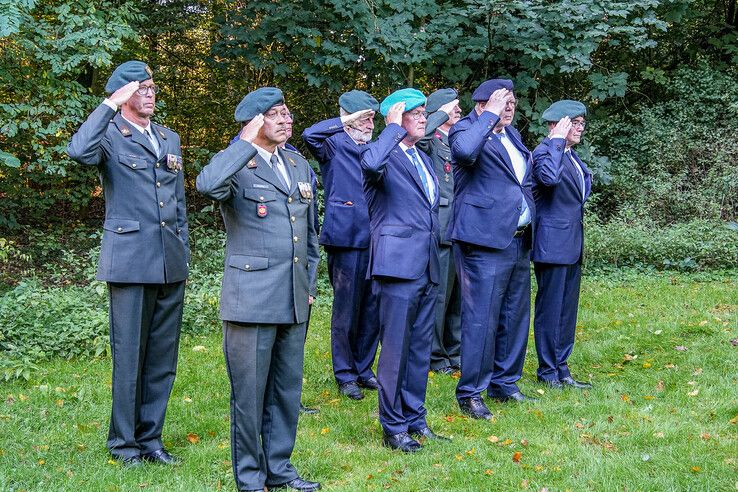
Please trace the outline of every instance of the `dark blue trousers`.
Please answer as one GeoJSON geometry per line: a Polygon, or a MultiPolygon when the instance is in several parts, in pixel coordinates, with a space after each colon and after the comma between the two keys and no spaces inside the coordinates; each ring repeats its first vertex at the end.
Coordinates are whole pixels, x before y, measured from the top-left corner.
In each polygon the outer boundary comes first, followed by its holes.
{"type": "Polygon", "coordinates": [[[439,370],[451,366],[460,366],[461,330],[461,300],[451,247],[440,245],[439,250],[439,262],[441,283],[438,287],[438,298],[436,304],[435,325],[431,356],[431,370],[439,370]]]}
{"type": "Polygon", "coordinates": [[[519,391],[516,383],[521,377],[526,351],[530,320],[530,234],[514,239],[506,249],[489,249],[463,243],[455,243],[453,247],[461,289],[462,305],[461,375],[456,390],[457,399],[479,396],[485,389],[492,397],[504,397],[519,391]]]}
{"type": "Polygon", "coordinates": [[[430,360],[431,345],[437,289],[436,285],[430,282],[427,271],[419,280],[395,280],[389,279],[375,280],[373,287],[379,298],[379,307],[381,348],[377,369],[377,376],[379,384],[379,419],[385,434],[394,434],[426,428],[426,410],[424,406],[430,360]]]}
{"type": "Polygon", "coordinates": [[[110,336],[113,367],[112,374],[112,407],[107,446],[113,456],[124,459],[155,451],[163,447],[161,437],[169,397],[175,380],[185,285],[185,281],[169,284],[130,284],[108,283],[110,336]]]}
{"type": "Polygon", "coordinates": [[[550,381],[570,377],[567,361],[573,349],[578,308],[581,276],[581,264],[562,265],[535,263],[534,267],[538,289],[535,301],[534,335],[539,364],[537,374],[539,379],[550,381]]]}
{"type": "Polygon", "coordinates": [[[334,291],[331,325],[331,344],[334,375],[339,384],[360,379],[368,379],[374,376],[372,369],[376,354],[379,338],[379,328],[377,299],[372,290],[371,281],[366,279],[369,257],[369,249],[338,248],[326,246],[329,278],[334,291]]]}

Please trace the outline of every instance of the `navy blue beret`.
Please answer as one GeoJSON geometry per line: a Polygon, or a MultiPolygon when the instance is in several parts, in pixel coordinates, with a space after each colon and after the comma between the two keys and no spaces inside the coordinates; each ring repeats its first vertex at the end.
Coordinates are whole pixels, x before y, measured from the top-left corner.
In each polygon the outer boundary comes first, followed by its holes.
{"type": "Polygon", "coordinates": [[[379,110],[379,102],[372,96],[366,92],[359,90],[352,90],[343,94],[339,98],[339,106],[347,112],[352,113],[363,110],[371,110],[375,112],[379,110]]]}
{"type": "Polygon", "coordinates": [[[444,88],[437,90],[428,96],[426,106],[426,110],[429,114],[437,111],[445,104],[449,103],[458,98],[458,92],[452,88],[444,88]]]}
{"type": "Polygon", "coordinates": [[[280,89],[272,87],[263,87],[247,94],[238,105],[235,111],[235,121],[240,122],[246,122],[252,120],[256,115],[264,113],[274,106],[284,103],[284,96],[280,89]]]}
{"type": "Polygon", "coordinates": [[[394,92],[385,98],[380,105],[380,111],[383,116],[387,116],[388,112],[393,105],[400,102],[404,102],[405,104],[404,112],[410,111],[418,107],[426,104],[426,97],[419,90],[412,88],[404,88],[394,92]]]}
{"type": "Polygon", "coordinates": [[[514,88],[513,82],[508,79],[490,79],[479,85],[472,95],[472,100],[476,102],[484,102],[488,100],[492,93],[499,89],[503,88],[512,91],[514,88]]]}
{"type": "Polygon", "coordinates": [[[562,100],[552,103],[551,106],[542,113],[542,120],[548,122],[557,122],[567,116],[571,118],[575,118],[579,116],[586,116],[587,110],[584,104],[578,101],[570,100],[562,100]]]}
{"type": "Polygon", "coordinates": [[[153,78],[153,72],[147,64],[141,61],[135,60],[130,60],[119,65],[113,72],[107,82],[104,89],[106,93],[111,94],[127,84],[134,81],[142,82],[153,78]]]}

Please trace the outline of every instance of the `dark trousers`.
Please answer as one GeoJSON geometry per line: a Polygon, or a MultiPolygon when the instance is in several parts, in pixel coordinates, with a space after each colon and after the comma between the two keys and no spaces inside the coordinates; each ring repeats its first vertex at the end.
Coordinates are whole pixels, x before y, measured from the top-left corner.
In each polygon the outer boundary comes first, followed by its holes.
{"type": "Polygon", "coordinates": [[[424,406],[429,369],[437,286],[431,283],[427,272],[418,280],[393,280],[389,279],[375,280],[373,286],[379,298],[379,307],[381,348],[377,368],[377,377],[379,384],[379,419],[385,433],[392,434],[416,430],[426,427],[426,411],[424,406]]]}
{"type": "Polygon", "coordinates": [[[570,377],[567,361],[573,349],[579,298],[581,274],[581,264],[562,265],[535,263],[534,267],[538,289],[535,301],[534,334],[539,365],[537,372],[538,378],[550,381],[570,377]]]}
{"type": "Polygon", "coordinates": [[[461,330],[461,298],[454,265],[451,247],[442,245],[439,249],[439,259],[441,283],[438,287],[438,295],[436,304],[435,323],[431,356],[431,370],[439,370],[451,366],[460,366],[461,330]]]}
{"type": "Polygon", "coordinates": [[[504,397],[519,391],[516,383],[521,377],[526,351],[530,320],[530,235],[514,239],[506,249],[492,249],[457,243],[453,245],[462,298],[462,326],[461,375],[456,390],[457,399],[479,396],[485,389],[492,397],[504,397]]]}
{"type": "Polygon", "coordinates": [[[356,380],[360,378],[365,380],[374,376],[372,369],[376,354],[379,338],[379,329],[377,299],[371,288],[371,281],[366,279],[369,257],[369,248],[361,249],[326,247],[329,278],[334,291],[331,325],[331,339],[332,361],[335,379],[339,384],[356,380]]]}
{"type": "Polygon", "coordinates": [[[239,323],[223,321],[223,349],[231,386],[231,439],[232,463],[236,484],[239,489],[255,489],[282,484],[296,478],[298,474],[290,461],[296,437],[303,370],[305,323],[290,325],[271,325],[239,323]]]}
{"type": "Polygon", "coordinates": [[[112,373],[112,408],[107,446],[113,456],[124,459],[155,451],[163,447],[161,437],[168,401],[176,374],[177,361],[185,285],[185,281],[169,284],[128,284],[108,283],[110,335],[113,368],[112,373]]]}

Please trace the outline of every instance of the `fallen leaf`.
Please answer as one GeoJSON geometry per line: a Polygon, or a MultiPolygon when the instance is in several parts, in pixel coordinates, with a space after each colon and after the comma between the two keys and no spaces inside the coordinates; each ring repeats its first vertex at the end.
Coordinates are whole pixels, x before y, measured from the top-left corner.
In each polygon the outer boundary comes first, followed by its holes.
{"type": "Polygon", "coordinates": [[[448,422],[453,422],[455,420],[453,415],[448,415],[443,418],[448,422]]]}
{"type": "Polygon", "coordinates": [[[207,349],[205,346],[201,345],[196,345],[198,346],[194,346],[192,349],[193,352],[203,352],[207,350],[207,349]]]}
{"type": "Polygon", "coordinates": [[[522,456],[522,452],[518,451],[516,451],[513,455],[512,460],[514,461],[512,462],[519,463],[521,460],[522,456]]]}
{"type": "Polygon", "coordinates": [[[38,459],[38,463],[39,465],[43,465],[45,464],[45,460],[44,459],[40,459],[39,461],[38,459]]]}
{"type": "Polygon", "coordinates": [[[626,402],[630,401],[630,397],[626,394],[622,394],[624,395],[621,395],[621,400],[625,402],[626,402]]]}
{"type": "Polygon", "coordinates": [[[693,473],[699,473],[701,471],[701,467],[697,466],[694,466],[690,468],[693,473]]]}
{"type": "Polygon", "coordinates": [[[631,361],[637,359],[638,356],[636,355],[628,354],[626,353],[623,358],[625,362],[626,361],[631,361]]]}
{"type": "Polygon", "coordinates": [[[493,470],[489,469],[486,469],[484,472],[485,475],[492,475],[494,473],[493,470]]]}
{"type": "Polygon", "coordinates": [[[583,423],[577,422],[575,423],[575,427],[579,429],[583,429],[584,427],[583,423]]]}
{"type": "Polygon", "coordinates": [[[653,437],[661,439],[662,438],[664,438],[664,433],[662,432],[657,432],[653,434],[653,437]]]}
{"type": "Polygon", "coordinates": [[[537,393],[542,395],[546,392],[544,390],[539,388],[539,389],[536,390],[537,393]]]}
{"type": "Polygon", "coordinates": [[[652,367],[652,364],[647,362],[645,363],[643,363],[642,366],[643,368],[647,369],[652,367]]]}
{"type": "Polygon", "coordinates": [[[694,376],[698,376],[702,374],[703,370],[702,368],[696,368],[694,372],[693,373],[694,376]]]}
{"type": "Polygon", "coordinates": [[[649,461],[651,457],[650,456],[649,454],[643,454],[641,457],[642,461],[645,461],[643,462],[649,461]]]}
{"type": "Polygon", "coordinates": [[[542,465],[538,464],[534,466],[534,470],[538,472],[540,472],[544,470],[544,467],[542,465]]]}
{"type": "Polygon", "coordinates": [[[487,437],[487,440],[492,443],[496,443],[500,440],[498,436],[492,435],[491,435],[487,437]]]}
{"type": "Polygon", "coordinates": [[[669,363],[664,366],[667,369],[673,369],[677,367],[674,364],[670,363],[669,363]]]}
{"type": "Polygon", "coordinates": [[[655,331],[654,332],[655,335],[660,335],[662,332],[662,330],[657,330],[655,331]]]}
{"type": "Polygon", "coordinates": [[[525,479],[521,481],[520,486],[523,489],[527,489],[529,486],[529,480],[525,479]]]}
{"type": "Polygon", "coordinates": [[[696,381],[689,381],[687,384],[691,386],[693,386],[697,384],[696,381]]]}
{"type": "Polygon", "coordinates": [[[693,397],[698,395],[699,393],[699,389],[695,389],[694,391],[688,393],[687,392],[688,396],[693,397]]]}
{"type": "Polygon", "coordinates": [[[527,447],[529,443],[527,439],[521,439],[520,444],[525,447],[527,447]]]}
{"type": "Polygon", "coordinates": [[[112,465],[117,465],[120,464],[116,461],[112,459],[108,459],[107,464],[112,465]]]}
{"type": "Polygon", "coordinates": [[[500,446],[507,446],[513,443],[512,439],[510,439],[508,438],[498,444],[500,446]]]}
{"type": "Polygon", "coordinates": [[[189,396],[185,396],[183,399],[184,402],[187,403],[192,403],[193,401],[189,396]]]}
{"type": "Polygon", "coordinates": [[[466,451],[466,454],[470,456],[474,455],[475,453],[475,448],[473,448],[471,449],[466,451]]]}
{"type": "Polygon", "coordinates": [[[680,351],[687,351],[687,347],[682,345],[678,345],[680,346],[674,346],[675,350],[680,351]]]}
{"type": "Polygon", "coordinates": [[[459,454],[456,454],[455,457],[457,461],[459,461],[463,460],[463,455],[459,454]]]}
{"type": "Polygon", "coordinates": [[[711,439],[711,435],[708,433],[701,433],[700,436],[700,438],[706,441],[710,440],[711,439]]]}
{"type": "Polygon", "coordinates": [[[614,417],[611,415],[607,417],[608,423],[612,423],[614,421],[614,417]]]}
{"type": "Polygon", "coordinates": [[[665,387],[664,382],[663,380],[659,380],[656,386],[656,390],[659,391],[664,391],[665,387]]]}
{"type": "Polygon", "coordinates": [[[330,432],[330,429],[327,427],[325,427],[321,429],[320,434],[323,435],[324,435],[330,432]]]}
{"type": "Polygon", "coordinates": [[[25,395],[21,393],[20,395],[19,393],[19,399],[22,401],[27,401],[28,399],[29,398],[25,395]]]}
{"type": "Polygon", "coordinates": [[[200,441],[200,437],[196,434],[192,433],[188,433],[186,437],[187,441],[191,443],[192,444],[198,444],[200,441]]]}
{"type": "Polygon", "coordinates": [[[646,400],[653,400],[655,397],[651,395],[644,395],[643,399],[644,398],[646,400]]]}
{"type": "Polygon", "coordinates": [[[59,399],[54,403],[59,407],[63,407],[64,405],[64,401],[63,399],[59,399]]]}
{"type": "Polygon", "coordinates": [[[709,321],[708,320],[704,320],[699,323],[699,326],[703,326],[707,325],[709,321]]]}
{"type": "Polygon", "coordinates": [[[732,424],[737,424],[738,422],[738,413],[736,416],[732,418],[729,422],[732,424]]]}

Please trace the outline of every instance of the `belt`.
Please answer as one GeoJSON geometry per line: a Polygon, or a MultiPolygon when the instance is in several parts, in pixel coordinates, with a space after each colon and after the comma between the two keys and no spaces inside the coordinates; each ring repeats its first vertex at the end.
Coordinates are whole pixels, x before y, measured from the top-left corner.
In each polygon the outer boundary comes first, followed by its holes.
{"type": "Polygon", "coordinates": [[[527,231],[530,227],[530,223],[529,223],[524,226],[518,228],[515,232],[513,236],[514,238],[518,238],[523,236],[527,231]]]}

